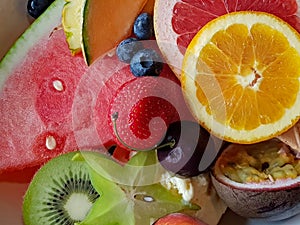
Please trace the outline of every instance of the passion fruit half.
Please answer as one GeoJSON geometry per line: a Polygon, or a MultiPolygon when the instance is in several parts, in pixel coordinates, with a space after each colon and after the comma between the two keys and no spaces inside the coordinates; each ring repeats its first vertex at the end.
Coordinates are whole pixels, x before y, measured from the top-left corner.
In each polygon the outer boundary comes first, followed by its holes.
{"type": "Polygon", "coordinates": [[[300,213],[300,159],[296,157],[286,144],[274,139],[263,142],[249,145],[233,144],[227,147],[220,155],[215,164],[211,174],[213,184],[219,196],[227,205],[232,211],[241,216],[251,218],[261,218],[271,221],[276,221],[288,218],[300,213]]]}

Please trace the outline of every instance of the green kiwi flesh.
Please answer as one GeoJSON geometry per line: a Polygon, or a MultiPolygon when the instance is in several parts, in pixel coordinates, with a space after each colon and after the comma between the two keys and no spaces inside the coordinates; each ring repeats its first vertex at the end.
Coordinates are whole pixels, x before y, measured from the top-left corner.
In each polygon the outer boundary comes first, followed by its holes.
{"type": "Polygon", "coordinates": [[[94,203],[100,196],[91,184],[88,167],[84,161],[72,160],[76,153],[77,152],[73,152],[62,155],[51,160],[47,163],[36,173],[25,194],[23,205],[23,219],[25,225],[72,225],[82,221],[88,214],[94,203]]]}

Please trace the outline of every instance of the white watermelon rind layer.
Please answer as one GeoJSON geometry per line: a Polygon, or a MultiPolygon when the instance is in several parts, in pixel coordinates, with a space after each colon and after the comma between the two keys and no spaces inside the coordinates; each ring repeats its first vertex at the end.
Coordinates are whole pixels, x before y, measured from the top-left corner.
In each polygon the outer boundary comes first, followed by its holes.
{"type": "Polygon", "coordinates": [[[35,20],[17,40],[10,49],[0,62],[0,87],[2,87],[8,76],[13,73],[14,69],[22,62],[28,53],[30,49],[34,47],[36,43],[46,35],[50,35],[53,30],[57,27],[60,26],[61,22],[62,10],[66,0],[55,0],[42,15],[35,20]]]}

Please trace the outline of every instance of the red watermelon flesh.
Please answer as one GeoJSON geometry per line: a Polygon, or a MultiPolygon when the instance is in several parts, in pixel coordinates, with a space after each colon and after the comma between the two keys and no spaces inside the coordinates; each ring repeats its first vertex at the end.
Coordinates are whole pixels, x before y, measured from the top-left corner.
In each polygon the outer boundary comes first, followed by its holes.
{"type": "MultiPolygon", "coordinates": [[[[147,90],[148,95],[160,95],[164,92],[164,98],[169,99],[176,109],[180,109],[180,119],[193,119],[184,102],[180,87],[180,83],[166,63],[160,78],[136,78],[131,74],[129,65],[122,63],[114,56],[106,56],[98,60],[92,66],[87,67],[81,55],[71,56],[62,30],[55,30],[51,35],[43,37],[28,53],[26,58],[9,75],[2,88],[0,100],[0,131],[3,137],[0,141],[0,180],[6,179],[8,174],[15,174],[28,170],[27,175],[21,175],[19,181],[29,180],[23,177],[33,175],[34,170],[53,157],[63,153],[80,149],[89,149],[105,151],[117,145],[113,154],[116,159],[124,162],[128,160],[130,153],[129,149],[120,145],[113,131],[111,120],[111,115],[114,110],[118,110],[121,116],[128,115],[131,108],[126,102],[128,95],[118,95],[119,91],[128,89],[129,93],[139,99],[134,90],[127,85],[138,80],[147,90]],[[169,82],[147,82],[162,79],[169,82]]],[[[124,127],[128,121],[120,118],[117,122],[124,127]]],[[[173,116],[166,113],[163,118],[173,118],[169,122],[174,121],[173,116]]],[[[144,115],[143,110],[149,110],[143,106],[140,110],[140,115],[144,115]]],[[[158,137],[162,136],[166,127],[160,130],[158,137]]],[[[122,128],[123,132],[131,132],[122,128]]],[[[130,140],[127,134],[126,141],[130,140]]],[[[145,148],[144,143],[140,148],[145,148]]],[[[152,140],[151,146],[155,145],[152,140]]]]}
{"type": "MultiPolygon", "coordinates": [[[[116,56],[106,56],[93,64],[82,79],[78,87],[74,102],[73,109],[75,136],[87,138],[78,140],[81,146],[93,141],[88,138],[98,136],[105,149],[107,149],[113,146],[118,146],[114,153],[117,158],[122,161],[127,160],[131,151],[119,142],[113,130],[113,126],[111,116],[116,112],[120,113],[117,122],[118,131],[122,139],[129,145],[137,148],[144,149],[155,145],[161,138],[165,131],[166,125],[161,129],[161,123],[156,123],[154,126],[155,133],[152,137],[148,137],[141,139],[131,130],[130,125],[132,121],[141,120],[145,126],[144,131],[148,129],[148,119],[142,116],[139,118],[131,113],[134,107],[134,104],[146,96],[157,96],[169,101],[171,105],[174,105],[174,109],[171,113],[165,109],[166,114],[165,118],[173,118],[165,122],[169,123],[175,120],[173,116],[179,113],[175,111],[178,110],[181,116],[175,119],[188,119],[192,120],[192,116],[187,108],[184,100],[182,94],[179,81],[166,63],[160,77],[143,77],[137,78],[132,75],[129,65],[119,61],[116,56]]],[[[146,116],[146,111],[157,111],[154,105],[148,105],[141,108],[141,114],[146,116]]],[[[160,113],[158,117],[163,116],[160,113]]]]}
{"type": "Polygon", "coordinates": [[[21,170],[27,167],[34,167],[40,165],[49,159],[59,154],[77,149],[76,141],[73,133],[71,112],[74,94],[77,85],[82,75],[87,69],[83,58],[79,56],[74,57],[70,54],[65,38],[63,30],[56,30],[49,37],[48,35],[41,39],[28,53],[21,64],[16,67],[13,73],[9,75],[1,90],[0,107],[0,130],[2,137],[0,140],[0,174],[6,171],[21,170]],[[63,91],[58,88],[54,89],[53,82],[61,81],[63,84],[63,91]],[[46,140],[50,140],[50,151],[46,146],[46,140]]]}
{"type": "Polygon", "coordinates": [[[300,33],[300,18],[297,16],[298,8],[297,0],[226,0],[202,0],[198,1],[194,0],[179,0],[175,5],[173,12],[172,24],[174,32],[178,34],[177,43],[182,53],[183,53],[194,36],[204,25],[213,19],[230,12],[251,10],[256,11],[261,11],[273,14],[284,20],[294,27],[300,33]]]}

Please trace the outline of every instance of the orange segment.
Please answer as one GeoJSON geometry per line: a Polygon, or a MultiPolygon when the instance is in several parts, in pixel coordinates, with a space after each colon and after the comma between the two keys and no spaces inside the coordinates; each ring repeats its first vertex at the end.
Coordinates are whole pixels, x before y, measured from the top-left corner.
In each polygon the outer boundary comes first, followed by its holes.
{"type": "Polygon", "coordinates": [[[194,116],[200,123],[214,134],[231,142],[244,143],[253,143],[272,138],[287,130],[296,123],[300,116],[300,37],[298,33],[282,20],[270,14],[258,12],[237,12],[220,17],[212,21],[202,28],[191,42],[185,54],[182,68],[181,81],[184,94],[194,116]]]}

